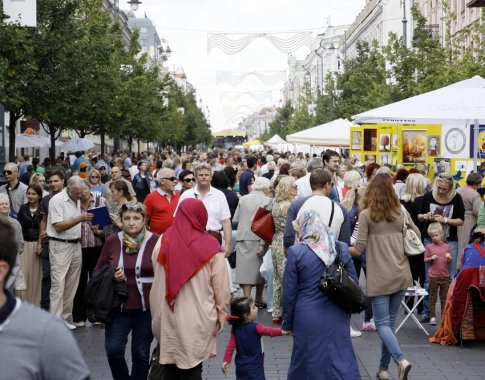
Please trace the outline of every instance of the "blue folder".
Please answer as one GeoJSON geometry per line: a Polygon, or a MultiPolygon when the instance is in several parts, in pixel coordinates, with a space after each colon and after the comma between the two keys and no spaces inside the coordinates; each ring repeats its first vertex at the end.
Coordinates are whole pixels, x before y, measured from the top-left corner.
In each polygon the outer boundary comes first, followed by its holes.
{"type": "Polygon", "coordinates": [[[101,207],[89,209],[88,213],[95,215],[94,216],[91,222],[92,226],[96,225],[100,228],[107,226],[112,224],[112,221],[109,215],[108,207],[106,206],[101,206],[101,207]]]}

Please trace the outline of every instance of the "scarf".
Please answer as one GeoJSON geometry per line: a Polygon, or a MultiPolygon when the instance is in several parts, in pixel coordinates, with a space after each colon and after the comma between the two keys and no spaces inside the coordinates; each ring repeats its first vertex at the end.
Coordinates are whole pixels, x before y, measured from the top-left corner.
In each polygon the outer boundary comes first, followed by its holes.
{"type": "Polygon", "coordinates": [[[187,198],[180,203],[172,225],[167,229],[163,235],[161,247],[157,260],[163,267],[165,271],[165,280],[166,286],[165,299],[172,312],[174,311],[176,298],[181,288],[201,269],[208,263],[213,256],[222,251],[221,246],[214,237],[207,233],[206,228],[208,217],[207,211],[203,203],[199,200],[191,198],[187,198]]]}
{"type": "Polygon", "coordinates": [[[138,235],[134,238],[123,232],[123,246],[125,249],[125,253],[129,255],[133,255],[137,253],[139,251],[140,247],[143,242],[145,238],[146,232],[146,228],[143,228],[138,235]]]}
{"type": "Polygon", "coordinates": [[[306,245],[328,266],[334,262],[336,257],[335,239],[330,229],[324,222],[319,213],[314,210],[306,210],[300,216],[298,220],[293,223],[294,227],[298,234],[300,242],[306,245]]]}

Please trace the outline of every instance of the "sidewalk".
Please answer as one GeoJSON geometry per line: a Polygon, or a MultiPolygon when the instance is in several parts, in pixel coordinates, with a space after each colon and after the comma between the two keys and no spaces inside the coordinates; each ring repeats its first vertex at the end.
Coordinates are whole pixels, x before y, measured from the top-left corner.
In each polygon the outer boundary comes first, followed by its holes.
{"type": "MultiPolygon", "coordinates": [[[[443,346],[428,343],[428,337],[409,319],[397,334],[402,349],[406,357],[412,364],[410,379],[423,380],[430,380],[447,379],[460,380],[485,379],[485,342],[466,342],[463,350],[458,346],[443,346]]],[[[90,327],[79,328],[74,331],[74,335],[78,341],[86,361],[91,370],[92,380],[112,379],[104,349],[104,327],[87,325],[90,327]]],[[[291,356],[292,337],[278,337],[272,338],[264,337],[265,359],[265,371],[267,380],[282,380],[286,379],[291,356]]],[[[363,380],[375,379],[379,361],[381,342],[376,332],[363,332],[361,337],[352,339],[359,364],[360,373],[363,380]]],[[[226,326],[225,330],[218,338],[218,356],[203,363],[203,378],[210,380],[235,379],[233,362],[228,376],[223,375],[220,368],[225,347],[229,337],[230,326],[226,326]]],[[[271,315],[264,310],[259,312],[259,321],[269,326],[271,325],[271,315]]],[[[360,328],[362,324],[363,314],[352,318],[352,326],[360,328]]],[[[391,379],[397,379],[397,369],[393,363],[389,370],[391,379]]],[[[425,328],[432,335],[437,328],[426,323],[425,328]]],[[[127,357],[129,357],[130,346],[127,345],[127,357]]],[[[401,322],[403,316],[402,312],[397,321],[401,322]]]]}

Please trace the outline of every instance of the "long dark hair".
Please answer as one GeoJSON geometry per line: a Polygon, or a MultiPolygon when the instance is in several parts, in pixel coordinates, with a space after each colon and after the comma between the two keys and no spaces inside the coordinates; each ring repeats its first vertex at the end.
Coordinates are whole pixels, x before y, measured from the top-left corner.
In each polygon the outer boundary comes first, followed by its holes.
{"type": "Polygon", "coordinates": [[[40,209],[41,201],[42,201],[43,193],[42,189],[39,184],[33,183],[28,186],[27,191],[30,189],[34,190],[38,197],[37,209],[40,209]]]}
{"type": "Polygon", "coordinates": [[[231,315],[227,317],[228,323],[233,327],[231,328],[236,329],[243,325],[246,321],[246,315],[250,314],[252,304],[255,303],[253,299],[249,297],[236,297],[232,299],[230,305],[230,309],[231,315]]]}

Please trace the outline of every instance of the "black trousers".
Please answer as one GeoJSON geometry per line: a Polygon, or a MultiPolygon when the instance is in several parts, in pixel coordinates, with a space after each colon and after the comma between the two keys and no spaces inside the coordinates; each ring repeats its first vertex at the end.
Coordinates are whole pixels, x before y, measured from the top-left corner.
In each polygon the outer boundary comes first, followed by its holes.
{"type": "Polygon", "coordinates": [[[50,306],[50,295],[51,281],[50,270],[49,247],[49,239],[44,239],[42,243],[42,249],[41,253],[42,257],[42,272],[41,295],[41,308],[49,312],[50,306]]]}
{"type": "Polygon", "coordinates": [[[89,279],[92,275],[102,250],[102,245],[97,247],[92,247],[82,248],[82,265],[79,283],[74,300],[73,311],[73,321],[76,322],[86,321],[87,316],[86,313],[86,307],[84,293],[89,279]]]}
{"type": "MultiPolygon", "coordinates": [[[[426,276],[425,271],[424,256],[424,252],[423,254],[412,256],[408,256],[408,259],[413,280],[413,287],[414,285],[414,281],[418,281],[418,282],[423,289],[426,276]]],[[[405,297],[405,301],[410,310],[414,306],[415,297],[405,297]]],[[[418,314],[421,314],[423,310],[423,303],[420,303],[417,308],[418,314]]]]}
{"type": "Polygon", "coordinates": [[[174,364],[160,365],[159,372],[161,375],[160,380],[202,380],[202,363],[192,368],[188,369],[180,369],[174,364]]]}

